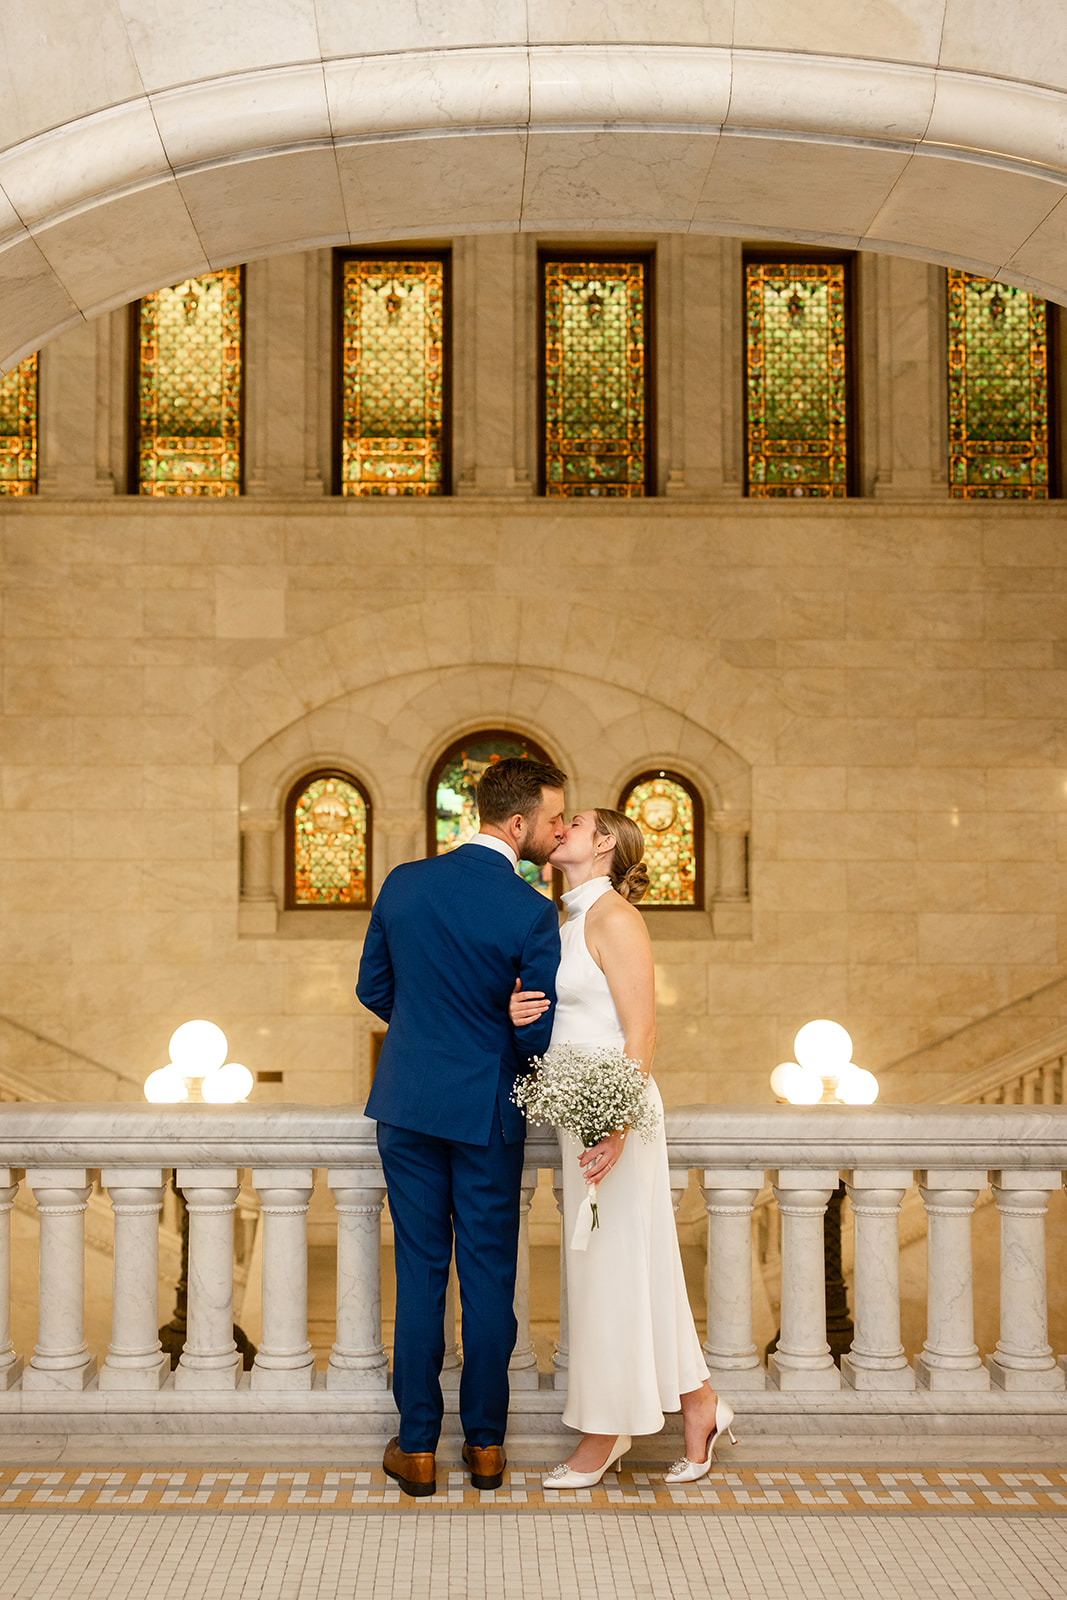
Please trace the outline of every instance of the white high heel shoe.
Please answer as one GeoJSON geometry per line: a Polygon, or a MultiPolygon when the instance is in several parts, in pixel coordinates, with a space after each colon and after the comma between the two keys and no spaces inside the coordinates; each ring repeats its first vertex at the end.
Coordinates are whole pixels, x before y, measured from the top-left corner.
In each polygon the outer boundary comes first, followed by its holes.
{"type": "Polygon", "coordinates": [[[728,1434],[733,1445],[737,1442],[730,1425],[734,1416],[732,1407],[720,1397],[717,1401],[714,1421],[715,1426],[707,1441],[707,1459],[702,1462],[694,1462],[683,1456],[672,1465],[665,1477],[665,1483],[671,1485],[695,1481],[706,1475],[711,1468],[714,1448],[724,1431],[728,1434]]]}
{"type": "Polygon", "coordinates": [[[599,1483],[606,1473],[621,1462],[622,1458],[629,1449],[633,1440],[628,1436],[619,1436],[611,1448],[607,1459],[602,1467],[595,1472],[581,1473],[570,1468],[566,1463],[561,1463],[550,1470],[542,1479],[542,1487],[548,1489],[575,1489],[591,1487],[599,1483]]]}

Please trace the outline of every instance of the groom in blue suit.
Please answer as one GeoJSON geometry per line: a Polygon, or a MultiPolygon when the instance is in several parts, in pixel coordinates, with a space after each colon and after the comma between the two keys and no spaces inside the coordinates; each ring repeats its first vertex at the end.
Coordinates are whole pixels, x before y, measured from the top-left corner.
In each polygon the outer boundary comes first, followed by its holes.
{"type": "Polygon", "coordinates": [[[384,881],[370,920],[355,990],[362,1004],[389,1024],[365,1112],[375,1120],[394,1229],[397,1290],[393,1390],[400,1417],[400,1432],[385,1449],[384,1468],[409,1495],[432,1495],[436,1489],[435,1454],[444,1409],[439,1379],[445,1347],[443,1324],[446,1287],[454,1247],[461,1297],[464,1359],[459,1398],[466,1461],[476,1488],[496,1488],[502,1482],[509,1392],[507,1370],[518,1330],[513,1312],[525,1119],[509,1098],[516,1077],[549,1043],[553,1008],[523,1031],[523,1050],[518,1050],[507,1008],[513,988],[541,990],[553,1001],[560,948],[556,908],[513,870],[520,859],[543,865],[562,838],[565,773],[532,759],[510,758],[488,766],[477,787],[480,832],[476,839],[443,856],[399,866],[384,881]]]}

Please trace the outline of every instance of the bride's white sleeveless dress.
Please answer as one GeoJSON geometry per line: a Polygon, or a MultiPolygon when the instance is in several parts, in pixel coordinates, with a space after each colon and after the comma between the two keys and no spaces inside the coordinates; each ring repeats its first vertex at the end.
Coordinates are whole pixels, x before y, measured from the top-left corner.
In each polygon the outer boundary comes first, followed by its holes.
{"type": "MultiPolygon", "coordinates": [[[[599,1224],[583,1252],[570,1248],[576,1217],[587,1190],[578,1160],[582,1148],[575,1137],[560,1131],[564,1186],[564,1240],[569,1320],[568,1390],[563,1423],[587,1433],[644,1435],[661,1430],[665,1412],[680,1410],[680,1395],[699,1387],[708,1374],[685,1288],[670,1189],[666,1140],[662,1120],[654,1138],[647,1143],[634,1133],[628,1135],[620,1159],[598,1188],[599,1224]]],[[[561,961],[557,976],[557,1002],[551,1041],[622,1047],[625,1039],[606,979],[585,943],[585,915],[600,896],[613,891],[607,878],[596,878],[562,895],[568,914],[561,931],[561,961]]],[[[646,1091],[662,1115],[660,1093],[651,1078],[646,1091]]]]}

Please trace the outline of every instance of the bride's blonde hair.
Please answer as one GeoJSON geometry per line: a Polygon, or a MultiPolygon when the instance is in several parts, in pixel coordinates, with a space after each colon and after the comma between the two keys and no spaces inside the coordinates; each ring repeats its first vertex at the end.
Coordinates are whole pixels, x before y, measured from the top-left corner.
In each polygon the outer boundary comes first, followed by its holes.
{"type": "Polygon", "coordinates": [[[615,846],[610,868],[610,880],[612,885],[625,900],[635,904],[642,899],[649,887],[649,876],[643,861],[645,842],[641,830],[632,819],[614,810],[597,808],[595,812],[596,820],[596,833],[601,836],[614,836],[615,846]]]}

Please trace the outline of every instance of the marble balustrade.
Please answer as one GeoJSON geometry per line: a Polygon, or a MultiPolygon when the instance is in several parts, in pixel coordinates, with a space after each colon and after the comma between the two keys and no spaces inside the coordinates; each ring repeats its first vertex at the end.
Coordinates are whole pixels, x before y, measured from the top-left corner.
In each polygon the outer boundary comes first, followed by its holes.
{"type": "MultiPolygon", "coordinates": [[[[5,1107],[0,1124],[0,1409],[57,1411],[56,1391],[113,1408],[153,1392],[203,1413],[242,1396],[294,1410],[330,1395],[349,1407],[387,1405],[388,1359],[382,1330],[381,1235],[385,1190],[371,1123],[354,1109],[314,1107],[173,1108],[36,1104],[5,1107]],[[188,1339],[172,1375],[156,1338],[159,1217],[170,1172],[185,1196],[189,1217],[188,1339]],[[251,1375],[244,1376],[233,1339],[234,1230],[241,1170],[250,1170],[262,1213],[262,1336],[251,1375]],[[325,1372],[316,1372],[308,1332],[308,1214],[316,1168],[324,1169],[337,1220],[336,1336],[325,1372]],[[83,1331],[84,1225],[90,1185],[98,1172],[115,1216],[112,1331],[107,1353],[88,1350],[83,1331]],[[10,1212],[20,1182],[33,1194],[41,1225],[36,1344],[32,1351],[15,1351],[9,1333],[10,1212]]],[[[1067,1107],[1037,1106],[679,1108],[666,1115],[675,1204],[695,1169],[707,1213],[707,1329],[704,1349],[717,1389],[786,1408],[917,1403],[953,1412],[970,1396],[1021,1413],[1039,1402],[1067,1414],[1064,1362],[1048,1343],[1044,1228],[1049,1198],[1067,1176],[1067,1107]],[[826,1341],[822,1230],[827,1201],[843,1178],[855,1224],[853,1349],[836,1366],[826,1341]],[[781,1218],[781,1336],[765,1365],[752,1337],[752,1210],[769,1183],[781,1218]],[[917,1183],[928,1222],[927,1335],[912,1362],[901,1345],[898,1221],[901,1201],[917,1183]],[[990,1188],[1000,1217],[1001,1334],[994,1351],[980,1352],[974,1338],[971,1226],[976,1200],[990,1188]]],[[[548,1171],[561,1201],[557,1146],[539,1129],[527,1142],[517,1300],[519,1332],[513,1365],[514,1404],[559,1406],[567,1378],[568,1342],[565,1288],[561,1288],[559,1335],[549,1370],[539,1373],[530,1328],[528,1218],[540,1171],[548,1171]]]]}

